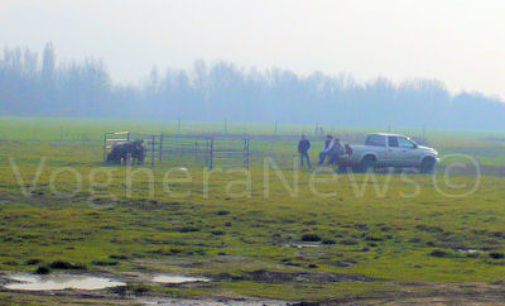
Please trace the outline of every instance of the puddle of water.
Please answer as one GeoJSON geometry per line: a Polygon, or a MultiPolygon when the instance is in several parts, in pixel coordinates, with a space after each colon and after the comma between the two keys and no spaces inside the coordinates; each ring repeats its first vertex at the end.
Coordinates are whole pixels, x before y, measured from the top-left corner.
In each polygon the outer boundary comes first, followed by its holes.
{"type": "Polygon", "coordinates": [[[63,290],[68,288],[86,290],[94,290],[127,285],[123,282],[116,281],[106,278],[83,275],[58,274],[52,275],[44,275],[44,276],[28,274],[17,274],[8,276],[10,279],[18,282],[12,283],[5,285],[5,289],[16,290],[36,291],[57,290],[63,290]]]}
{"type": "Polygon", "coordinates": [[[211,280],[210,279],[203,277],[192,277],[188,276],[176,275],[161,274],[154,277],[152,278],[153,282],[162,283],[172,284],[176,284],[192,282],[208,282],[211,280]]]}
{"type": "Polygon", "coordinates": [[[288,247],[301,249],[306,248],[317,248],[322,246],[319,244],[287,244],[283,246],[288,247]]]}
{"type": "Polygon", "coordinates": [[[459,249],[456,251],[461,252],[462,252],[470,254],[480,253],[481,251],[477,249],[459,249]]]}

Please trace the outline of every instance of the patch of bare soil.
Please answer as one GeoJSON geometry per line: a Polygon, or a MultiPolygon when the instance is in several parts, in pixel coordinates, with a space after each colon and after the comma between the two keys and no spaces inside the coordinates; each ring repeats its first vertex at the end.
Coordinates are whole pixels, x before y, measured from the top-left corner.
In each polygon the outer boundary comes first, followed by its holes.
{"type": "Polygon", "coordinates": [[[316,283],[339,282],[365,282],[378,281],[379,279],[374,278],[362,275],[345,274],[323,273],[297,272],[276,272],[264,270],[255,270],[257,271],[248,272],[241,276],[231,276],[225,273],[217,275],[212,279],[221,280],[241,280],[270,283],[291,282],[316,283]]]}
{"type": "Polygon", "coordinates": [[[292,306],[309,306],[342,305],[445,305],[505,305],[505,284],[501,283],[487,284],[466,283],[462,284],[446,284],[424,283],[397,283],[398,290],[388,291],[382,291],[368,294],[368,296],[358,296],[348,297],[325,301],[302,301],[290,305],[292,306]]]}
{"type": "Polygon", "coordinates": [[[168,305],[191,306],[227,306],[231,305],[244,306],[255,306],[259,305],[278,306],[286,306],[290,303],[280,301],[268,300],[249,300],[207,299],[203,299],[199,300],[195,299],[161,299],[151,298],[149,299],[137,299],[138,302],[144,305],[168,305]]]}

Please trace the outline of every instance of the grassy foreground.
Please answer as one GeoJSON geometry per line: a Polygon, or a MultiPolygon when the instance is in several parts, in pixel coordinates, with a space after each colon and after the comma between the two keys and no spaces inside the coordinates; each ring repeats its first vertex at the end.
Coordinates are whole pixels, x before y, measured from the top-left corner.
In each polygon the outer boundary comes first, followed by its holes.
{"type": "MultiPolygon", "coordinates": [[[[0,149],[0,267],[3,271],[33,271],[59,260],[70,263],[69,270],[51,269],[55,272],[89,273],[108,275],[129,282],[126,290],[106,290],[106,297],[126,303],[128,294],[173,298],[215,298],[302,301],[350,301],[365,299],[372,301],[417,298],[427,299],[443,295],[450,298],[500,297],[505,265],[505,216],[503,180],[500,176],[483,176],[475,192],[463,197],[450,197],[444,194],[456,192],[455,188],[443,184],[443,175],[429,176],[414,174],[377,174],[372,177],[362,174],[314,173],[282,168],[279,175],[271,165],[268,172],[257,163],[247,172],[236,169],[210,172],[203,168],[135,167],[131,168],[102,166],[98,126],[91,129],[67,122],[70,130],[81,130],[88,140],[46,140],[20,136],[19,140],[8,138],[3,140],[0,149]],[[207,284],[164,286],[145,281],[145,276],[163,272],[207,276],[213,280],[207,284]]],[[[60,298],[1,291],[0,299],[14,303],[42,303],[73,302],[71,295],[60,298]]],[[[475,176],[451,177],[452,184],[475,184],[475,176]]],[[[12,123],[4,132],[22,130],[23,126],[12,123]]],[[[100,297],[92,296],[85,301],[103,303],[100,297]]]]}

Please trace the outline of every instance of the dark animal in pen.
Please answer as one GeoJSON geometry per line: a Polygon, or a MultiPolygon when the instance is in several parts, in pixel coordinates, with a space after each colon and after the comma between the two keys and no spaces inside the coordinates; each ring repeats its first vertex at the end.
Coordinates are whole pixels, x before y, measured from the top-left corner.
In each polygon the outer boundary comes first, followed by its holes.
{"type": "Polygon", "coordinates": [[[131,163],[134,164],[140,165],[144,163],[146,149],[143,140],[135,140],[135,141],[118,144],[112,147],[111,152],[107,156],[106,162],[112,164],[126,164],[129,158],[131,158],[131,163]]]}

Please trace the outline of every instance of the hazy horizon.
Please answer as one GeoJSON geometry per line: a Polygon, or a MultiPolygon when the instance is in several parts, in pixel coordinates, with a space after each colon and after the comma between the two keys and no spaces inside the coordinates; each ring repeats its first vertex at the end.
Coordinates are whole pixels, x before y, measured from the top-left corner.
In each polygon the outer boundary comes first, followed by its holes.
{"type": "Polygon", "coordinates": [[[295,1],[204,1],[200,0],[182,1],[21,1],[0,0],[0,46],[16,47],[22,45],[40,53],[48,41],[53,42],[59,63],[79,62],[90,56],[103,59],[113,81],[137,83],[147,76],[155,65],[162,74],[168,68],[189,70],[197,59],[212,63],[224,60],[245,68],[256,67],[261,70],[276,67],[290,70],[305,77],[315,71],[320,71],[327,75],[351,74],[358,81],[363,83],[383,77],[398,84],[406,80],[421,79],[435,79],[444,83],[452,94],[464,91],[477,91],[489,96],[505,98],[505,36],[500,28],[505,30],[504,3],[500,1],[379,1],[363,1],[358,4],[351,1],[321,1],[309,2],[295,1]]]}

